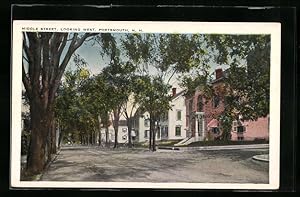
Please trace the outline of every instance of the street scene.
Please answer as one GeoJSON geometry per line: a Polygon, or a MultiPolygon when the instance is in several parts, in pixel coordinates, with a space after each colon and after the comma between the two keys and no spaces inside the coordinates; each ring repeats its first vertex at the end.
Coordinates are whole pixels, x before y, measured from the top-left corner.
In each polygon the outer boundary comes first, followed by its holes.
{"type": "Polygon", "coordinates": [[[116,182],[177,182],[222,183],[268,183],[268,167],[269,163],[261,160],[256,161],[252,158],[256,155],[268,154],[268,148],[255,147],[247,149],[222,150],[221,146],[216,150],[160,150],[152,152],[145,149],[121,150],[105,150],[94,147],[73,147],[63,147],[59,155],[42,176],[40,181],[83,181],[116,182]]]}
{"type": "Polygon", "coordinates": [[[246,183],[269,184],[269,149],[270,123],[270,60],[271,38],[269,34],[217,34],[183,33],[150,33],[42,32],[23,32],[22,85],[21,158],[20,181],[75,181],[98,182],[135,182],[170,183],[174,182],[195,183],[246,183]]]}

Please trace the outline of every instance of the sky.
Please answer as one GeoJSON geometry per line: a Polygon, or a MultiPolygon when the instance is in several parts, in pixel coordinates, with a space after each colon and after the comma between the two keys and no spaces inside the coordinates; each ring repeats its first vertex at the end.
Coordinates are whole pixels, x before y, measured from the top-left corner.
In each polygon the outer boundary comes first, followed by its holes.
{"type": "MultiPolygon", "coordinates": [[[[92,45],[93,41],[87,41],[89,42],[85,42],[82,46],[77,49],[75,53],[81,56],[87,63],[87,67],[91,73],[91,74],[95,75],[101,72],[102,69],[106,66],[108,66],[109,60],[108,62],[108,58],[103,57],[99,54],[101,49],[98,44],[92,45]]],[[[177,79],[179,74],[175,74],[171,81],[170,80],[170,85],[172,85],[172,87],[176,87],[180,92],[181,88],[177,79]]],[[[213,73],[216,67],[221,65],[218,65],[212,61],[210,63],[211,67],[210,69],[210,73],[213,73]]],[[[74,59],[71,59],[68,66],[67,65],[67,69],[71,69],[75,68],[75,64],[73,60],[74,59]]],[[[155,70],[153,67],[149,67],[149,69],[150,73],[155,74],[155,70]]],[[[117,37],[117,41],[123,35],[121,34],[116,34],[118,35],[113,35],[117,37]]],[[[224,69],[228,67],[229,66],[224,65],[220,66],[224,69]]]]}

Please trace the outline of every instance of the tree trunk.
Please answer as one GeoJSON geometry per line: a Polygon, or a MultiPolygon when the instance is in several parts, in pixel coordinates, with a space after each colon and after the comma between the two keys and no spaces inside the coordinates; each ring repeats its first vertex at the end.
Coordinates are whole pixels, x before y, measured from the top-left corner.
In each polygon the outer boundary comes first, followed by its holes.
{"type": "Polygon", "coordinates": [[[79,133],[79,139],[81,146],[83,144],[82,135],[83,134],[79,133]]]}
{"type": "Polygon", "coordinates": [[[150,142],[151,146],[149,146],[149,149],[153,151],[155,151],[155,130],[154,132],[155,128],[155,123],[154,119],[150,116],[150,142]]]}
{"type": "Polygon", "coordinates": [[[114,147],[112,148],[117,148],[118,146],[118,126],[119,128],[118,122],[115,126],[114,124],[114,134],[115,132],[114,139],[114,147]]]}
{"type": "Polygon", "coordinates": [[[59,133],[59,137],[58,141],[59,139],[58,143],[58,147],[60,150],[61,146],[61,145],[63,141],[63,132],[64,128],[62,126],[59,131],[60,131],[59,133]]]}
{"type": "Polygon", "coordinates": [[[101,139],[102,137],[101,132],[101,128],[100,126],[99,131],[98,144],[100,147],[101,143],[101,139]]]}
{"type": "Polygon", "coordinates": [[[149,139],[149,150],[152,150],[152,137],[154,125],[153,127],[153,121],[151,117],[150,118],[150,124],[149,139]]]}
{"type": "Polygon", "coordinates": [[[119,109],[115,109],[113,112],[113,119],[114,135],[115,133],[114,138],[114,147],[112,148],[117,148],[118,144],[118,131],[119,125],[120,113],[120,109],[118,108],[119,109]]]}
{"type": "Polygon", "coordinates": [[[131,148],[132,148],[132,139],[131,135],[132,127],[132,118],[128,118],[127,120],[128,134],[128,147],[131,148]]]}
{"type": "Polygon", "coordinates": [[[105,136],[106,134],[105,139],[106,147],[109,147],[109,142],[108,144],[109,138],[109,129],[107,125],[105,132],[105,136]]]}
{"type": "Polygon", "coordinates": [[[153,138],[152,143],[153,143],[152,147],[152,151],[156,151],[156,132],[157,128],[155,124],[155,121],[153,121],[154,123],[153,136],[152,135],[153,138]]]}
{"type": "Polygon", "coordinates": [[[40,173],[44,169],[46,162],[46,154],[47,154],[45,149],[46,147],[48,130],[51,122],[52,122],[51,117],[46,111],[40,108],[38,103],[35,103],[30,105],[32,132],[30,140],[30,145],[27,160],[27,171],[32,174],[36,174],[40,173]]]}
{"type": "Polygon", "coordinates": [[[93,132],[94,137],[93,142],[94,145],[96,145],[97,141],[97,134],[95,130],[93,132]]]}
{"type": "Polygon", "coordinates": [[[51,132],[50,145],[51,143],[50,150],[50,154],[56,154],[57,150],[56,145],[56,122],[54,116],[54,112],[53,115],[51,119],[52,122],[51,123],[50,129],[52,129],[48,132],[51,132]]]}
{"type": "Polygon", "coordinates": [[[91,145],[90,144],[89,139],[89,137],[90,139],[89,134],[87,134],[86,139],[87,146],[91,145]]]}

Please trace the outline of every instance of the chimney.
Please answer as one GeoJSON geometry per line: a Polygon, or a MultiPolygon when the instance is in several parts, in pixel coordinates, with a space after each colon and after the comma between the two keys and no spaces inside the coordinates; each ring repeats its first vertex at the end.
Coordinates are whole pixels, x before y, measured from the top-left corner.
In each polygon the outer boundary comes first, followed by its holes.
{"type": "Polygon", "coordinates": [[[223,77],[223,72],[222,68],[217,68],[215,69],[216,79],[218,79],[222,77],[223,77]]]}
{"type": "Polygon", "coordinates": [[[174,97],[176,94],[176,88],[172,88],[172,96],[174,97]]]}

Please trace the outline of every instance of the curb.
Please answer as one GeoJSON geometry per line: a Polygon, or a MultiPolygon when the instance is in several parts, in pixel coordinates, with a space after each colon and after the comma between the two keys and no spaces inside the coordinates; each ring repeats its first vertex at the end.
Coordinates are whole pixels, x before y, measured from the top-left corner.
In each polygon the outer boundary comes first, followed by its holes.
{"type": "Polygon", "coordinates": [[[164,150],[180,150],[180,148],[176,147],[157,147],[157,149],[164,150]]]}
{"type": "Polygon", "coordinates": [[[173,150],[231,150],[246,149],[250,149],[265,148],[269,148],[269,144],[253,144],[251,145],[233,145],[215,146],[207,146],[189,147],[172,147],[174,146],[168,147],[161,147],[163,146],[158,147],[158,149],[173,150]]]}
{"type": "Polygon", "coordinates": [[[257,161],[266,162],[268,163],[269,161],[269,159],[262,158],[261,155],[256,155],[252,157],[252,159],[257,161]]]}

